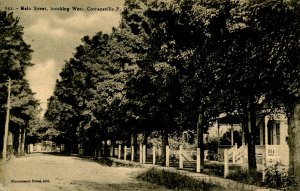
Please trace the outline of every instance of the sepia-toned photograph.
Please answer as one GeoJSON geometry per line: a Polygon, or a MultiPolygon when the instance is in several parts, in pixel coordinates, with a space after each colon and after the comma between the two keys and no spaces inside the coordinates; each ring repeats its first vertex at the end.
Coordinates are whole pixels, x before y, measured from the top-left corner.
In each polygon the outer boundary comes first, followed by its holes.
{"type": "Polygon", "coordinates": [[[0,191],[202,191],[300,191],[300,0],[63,0],[0,0],[0,191]]]}

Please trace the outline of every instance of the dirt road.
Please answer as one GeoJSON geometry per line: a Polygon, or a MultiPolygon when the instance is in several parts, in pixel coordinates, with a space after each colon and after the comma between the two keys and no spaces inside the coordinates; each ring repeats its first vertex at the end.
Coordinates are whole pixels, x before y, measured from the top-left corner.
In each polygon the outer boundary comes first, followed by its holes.
{"type": "Polygon", "coordinates": [[[167,190],[163,188],[149,183],[137,181],[135,177],[137,174],[146,169],[140,168],[116,167],[111,167],[103,166],[90,160],[69,156],[58,156],[47,154],[35,153],[19,158],[14,158],[6,164],[0,166],[1,170],[4,175],[1,181],[5,187],[12,191],[62,191],[77,191],[110,190],[167,190]]]}

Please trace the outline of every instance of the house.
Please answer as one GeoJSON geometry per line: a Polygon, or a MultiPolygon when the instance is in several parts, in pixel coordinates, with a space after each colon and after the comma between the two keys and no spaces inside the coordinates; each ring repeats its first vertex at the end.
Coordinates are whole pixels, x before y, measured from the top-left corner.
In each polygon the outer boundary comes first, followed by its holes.
{"type": "MultiPolygon", "coordinates": [[[[287,141],[288,139],[288,129],[287,118],[285,114],[276,114],[264,115],[262,114],[257,116],[256,124],[259,129],[254,132],[255,139],[256,157],[258,170],[262,168],[264,163],[268,166],[276,163],[280,163],[284,166],[289,166],[289,149],[287,141]]],[[[237,144],[231,145],[227,145],[228,152],[230,161],[235,164],[238,164],[242,166],[246,166],[248,162],[247,150],[247,146],[243,137],[242,145],[238,146],[237,144]]],[[[219,145],[218,152],[219,155],[222,156],[226,146],[222,145],[219,145]]],[[[222,124],[218,123],[218,129],[222,124]]],[[[235,139],[230,141],[234,144],[235,139]]],[[[233,123],[231,123],[231,127],[233,127],[233,123]]],[[[242,125],[240,124],[234,124],[237,125],[242,125]]]]}

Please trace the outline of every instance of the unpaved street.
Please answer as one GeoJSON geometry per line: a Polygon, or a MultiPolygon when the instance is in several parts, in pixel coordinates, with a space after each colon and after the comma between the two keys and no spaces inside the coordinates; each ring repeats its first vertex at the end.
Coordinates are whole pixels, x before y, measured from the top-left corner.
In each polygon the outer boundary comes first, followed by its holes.
{"type": "Polygon", "coordinates": [[[3,176],[1,181],[4,186],[10,190],[15,191],[59,191],[57,190],[66,191],[83,191],[87,190],[91,191],[96,190],[153,190],[167,190],[163,188],[149,183],[137,181],[135,177],[137,174],[146,169],[140,168],[118,167],[110,167],[104,166],[89,160],[70,156],[58,156],[47,154],[36,153],[19,158],[14,158],[6,164],[0,166],[3,176]]]}

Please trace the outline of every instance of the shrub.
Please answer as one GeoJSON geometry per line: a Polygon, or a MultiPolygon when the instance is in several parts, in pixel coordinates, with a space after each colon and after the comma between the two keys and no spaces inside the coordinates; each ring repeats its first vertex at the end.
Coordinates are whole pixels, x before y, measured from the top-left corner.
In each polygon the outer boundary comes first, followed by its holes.
{"type": "Polygon", "coordinates": [[[101,165],[108,166],[113,166],[113,164],[114,162],[108,158],[99,158],[101,159],[97,159],[97,163],[98,161],[101,165]]]}
{"type": "Polygon", "coordinates": [[[224,173],[224,165],[214,164],[205,164],[203,173],[209,175],[221,177],[223,177],[224,173]]]}
{"type": "Polygon", "coordinates": [[[266,168],[265,181],[263,182],[262,176],[262,172],[250,172],[242,170],[234,171],[235,172],[229,174],[227,178],[233,180],[243,183],[248,184],[273,188],[284,190],[286,191],[289,190],[297,189],[297,185],[295,180],[293,176],[291,176],[288,170],[283,166],[279,163],[276,163],[276,164],[269,166],[266,168]]]}
{"type": "Polygon", "coordinates": [[[229,179],[237,181],[243,183],[253,185],[261,186],[262,184],[262,173],[254,171],[249,172],[241,169],[230,173],[229,174],[227,177],[229,179]]]}
{"type": "Polygon", "coordinates": [[[277,163],[273,165],[267,167],[266,171],[265,180],[265,186],[273,188],[279,188],[283,190],[289,190],[296,187],[297,185],[295,180],[293,176],[289,173],[288,169],[283,166],[279,163],[277,163]]]}
{"type": "Polygon", "coordinates": [[[139,175],[138,178],[142,180],[160,185],[164,185],[166,188],[170,189],[183,190],[185,189],[193,191],[207,191],[218,188],[218,186],[202,181],[197,180],[187,176],[165,171],[166,170],[158,170],[153,168],[139,175]]]}

